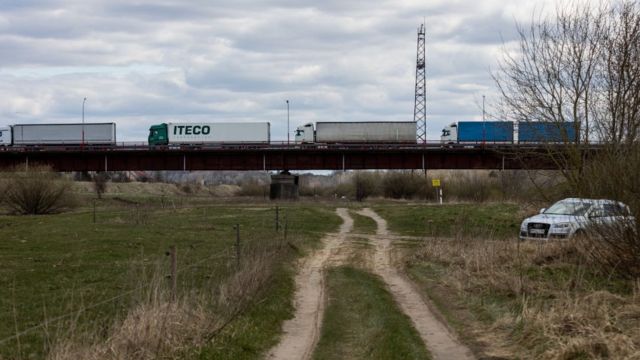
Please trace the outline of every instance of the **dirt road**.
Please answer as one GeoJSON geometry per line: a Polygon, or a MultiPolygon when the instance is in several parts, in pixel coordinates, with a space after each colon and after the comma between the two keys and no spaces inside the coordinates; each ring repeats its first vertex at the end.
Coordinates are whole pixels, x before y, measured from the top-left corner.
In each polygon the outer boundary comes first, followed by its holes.
{"type": "Polygon", "coordinates": [[[318,340],[324,312],[324,268],[332,255],[344,241],[347,235],[353,229],[353,220],[349,215],[347,209],[340,208],[335,211],[344,220],[338,234],[329,234],[323,239],[324,247],[305,259],[301,265],[301,269],[295,279],[296,291],[294,302],[295,308],[294,317],[283,324],[284,335],[279,344],[268,352],[267,359],[296,360],[304,360],[310,358],[318,340]]]}
{"type": "Polygon", "coordinates": [[[383,278],[403,312],[410,317],[413,323],[434,359],[474,359],[473,355],[469,349],[458,341],[455,335],[450,332],[448,328],[437,319],[414,286],[400,273],[392,265],[390,259],[391,242],[386,221],[371,209],[365,207],[359,214],[372,218],[377,224],[376,236],[369,237],[376,246],[374,271],[383,278]]]}
{"type": "MultiPolygon", "coordinates": [[[[269,351],[266,359],[290,360],[303,360],[310,359],[319,337],[324,311],[324,268],[342,256],[336,256],[353,227],[353,219],[349,216],[348,209],[340,208],[335,211],[344,220],[337,234],[329,234],[323,239],[324,247],[305,259],[296,278],[295,311],[294,317],[283,324],[284,335],[279,344],[269,351]]],[[[445,325],[436,318],[420,294],[406,278],[392,266],[390,259],[392,235],[388,233],[386,221],[370,209],[366,208],[358,213],[370,217],[377,223],[377,235],[357,235],[368,238],[376,247],[373,263],[374,271],[385,281],[401,310],[411,318],[413,324],[435,360],[445,359],[458,360],[475,359],[468,348],[461,344],[445,325]]]]}

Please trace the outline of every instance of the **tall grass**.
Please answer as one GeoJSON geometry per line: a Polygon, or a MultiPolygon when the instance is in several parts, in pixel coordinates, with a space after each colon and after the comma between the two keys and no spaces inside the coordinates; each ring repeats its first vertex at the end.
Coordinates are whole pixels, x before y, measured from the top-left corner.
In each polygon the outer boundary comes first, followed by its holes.
{"type": "Polygon", "coordinates": [[[484,325],[478,326],[492,332],[493,344],[485,344],[488,353],[500,347],[508,348],[516,357],[529,359],[610,358],[638,358],[640,354],[640,284],[597,271],[576,249],[576,245],[570,242],[561,242],[545,244],[487,240],[462,237],[451,239],[427,239],[412,260],[414,266],[421,264],[433,264],[432,275],[455,292],[458,299],[462,299],[484,325]]]}
{"type": "MultiPolygon", "coordinates": [[[[288,255],[290,248],[272,244],[271,246],[259,246],[247,250],[238,269],[234,260],[227,261],[223,269],[217,268],[215,273],[210,274],[208,283],[198,287],[188,287],[174,300],[165,277],[165,273],[159,267],[150,283],[132,304],[129,310],[121,317],[104,327],[87,330],[80,334],[75,331],[69,331],[56,339],[48,358],[54,360],[79,359],[151,359],[180,357],[209,342],[230,322],[241,313],[253,302],[259,300],[261,292],[273,276],[275,269],[288,255]]],[[[75,329],[75,325],[70,323],[68,328],[75,329]]]]}

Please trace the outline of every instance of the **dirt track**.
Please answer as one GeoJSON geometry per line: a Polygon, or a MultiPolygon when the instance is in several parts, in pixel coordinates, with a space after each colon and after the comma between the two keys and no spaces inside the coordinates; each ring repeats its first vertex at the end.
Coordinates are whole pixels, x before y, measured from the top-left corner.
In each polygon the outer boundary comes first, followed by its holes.
{"type": "Polygon", "coordinates": [[[324,268],[328,260],[343,242],[353,226],[353,220],[349,215],[347,209],[341,208],[335,210],[343,221],[338,234],[328,234],[323,240],[324,248],[316,252],[305,260],[295,280],[296,286],[296,293],[294,302],[295,308],[294,318],[285,322],[283,326],[284,334],[279,344],[268,352],[267,359],[279,359],[304,360],[310,358],[318,340],[324,312],[324,268]]]}
{"type": "Polygon", "coordinates": [[[410,317],[414,326],[420,335],[434,359],[471,359],[475,358],[467,347],[461,344],[445,325],[440,322],[434,315],[419,293],[408,279],[407,279],[391,265],[390,256],[391,242],[386,221],[371,209],[365,208],[358,214],[370,217],[377,223],[376,236],[369,237],[376,246],[375,260],[374,261],[375,267],[374,271],[383,278],[401,309],[406,315],[410,317]]]}
{"type": "MultiPolygon", "coordinates": [[[[329,234],[323,239],[324,247],[305,259],[296,278],[295,311],[294,317],[283,324],[284,335],[279,344],[268,352],[267,359],[298,360],[310,359],[319,337],[324,311],[325,299],[324,268],[342,256],[337,254],[353,227],[353,219],[349,216],[348,209],[340,208],[335,211],[343,220],[339,233],[329,234]]],[[[370,209],[366,208],[358,213],[370,217],[377,223],[376,235],[357,235],[368,239],[376,248],[373,264],[374,271],[385,281],[400,308],[411,320],[434,359],[438,360],[442,359],[463,360],[475,358],[467,347],[461,344],[445,325],[438,320],[410,281],[392,266],[390,259],[391,249],[391,239],[396,238],[388,233],[386,221],[370,209]]]]}

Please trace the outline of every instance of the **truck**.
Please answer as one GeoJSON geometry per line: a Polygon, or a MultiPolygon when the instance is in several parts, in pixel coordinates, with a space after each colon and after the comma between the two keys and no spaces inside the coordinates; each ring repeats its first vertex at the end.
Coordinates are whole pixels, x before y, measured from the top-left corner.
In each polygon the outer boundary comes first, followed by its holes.
{"type": "Polygon", "coordinates": [[[573,122],[518,122],[518,143],[551,143],[574,142],[577,140],[576,136],[579,132],[579,123],[573,122]]]}
{"type": "Polygon", "coordinates": [[[532,143],[550,143],[573,142],[577,140],[576,134],[579,134],[579,123],[571,122],[544,122],[540,121],[530,122],[525,122],[521,121],[516,123],[508,121],[462,121],[448,125],[442,130],[441,143],[445,144],[494,143],[517,143],[521,144],[532,143]]]}
{"type": "Polygon", "coordinates": [[[399,122],[395,121],[391,122],[332,122],[327,121],[323,122],[316,122],[315,127],[313,123],[308,123],[298,127],[295,132],[295,142],[299,144],[308,143],[416,143],[417,133],[416,123],[412,121],[399,122]]]}
{"type": "Polygon", "coordinates": [[[451,124],[442,130],[441,142],[446,144],[457,143],[481,143],[485,142],[492,143],[513,143],[514,139],[514,123],[509,121],[459,121],[461,122],[451,124]]]}
{"type": "Polygon", "coordinates": [[[269,144],[270,140],[270,123],[266,122],[246,122],[244,123],[238,122],[216,123],[165,123],[151,126],[149,132],[148,142],[150,146],[173,145],[194,145],[217,144],[269,144]]]}
{"type": "Polygon", "coordinates": [[[0,145],[5,146],[40,146],[63,145],[115,145],[116,141],[116,123],[60,123],[58,124],[18,124],[0,128],[0,145]]]}

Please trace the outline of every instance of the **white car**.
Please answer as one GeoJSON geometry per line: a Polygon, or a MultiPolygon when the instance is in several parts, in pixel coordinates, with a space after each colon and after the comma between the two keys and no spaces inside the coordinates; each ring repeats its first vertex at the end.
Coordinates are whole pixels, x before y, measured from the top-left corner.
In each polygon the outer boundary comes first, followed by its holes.
{"type": "Polygon", "coordinates": [[[575,198],[568,198],[557,202],[547,209],[541,209],[540,214],[524,219],[521,225],[519,236],[520,240],[538,240],[569,239],[575,235],[584,234],[588,231],[590,226],[595,224],[610,225],[619,222],[635,225],[635,219],[631,214],[629,207],[619,201],[575,198]]]}

